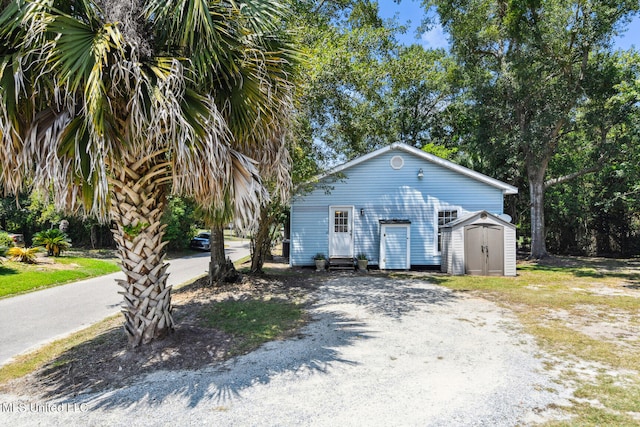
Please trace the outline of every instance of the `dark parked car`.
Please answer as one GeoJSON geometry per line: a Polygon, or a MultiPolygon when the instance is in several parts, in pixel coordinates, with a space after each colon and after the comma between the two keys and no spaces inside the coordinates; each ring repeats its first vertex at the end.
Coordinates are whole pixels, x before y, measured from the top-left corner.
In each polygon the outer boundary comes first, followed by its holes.
{"type": "Polygon", "coordinates": [[[210,232],[201,232],[193,238],[190,242],[190,247],[194,249],[209,251],[210,249],[210,232]]]}

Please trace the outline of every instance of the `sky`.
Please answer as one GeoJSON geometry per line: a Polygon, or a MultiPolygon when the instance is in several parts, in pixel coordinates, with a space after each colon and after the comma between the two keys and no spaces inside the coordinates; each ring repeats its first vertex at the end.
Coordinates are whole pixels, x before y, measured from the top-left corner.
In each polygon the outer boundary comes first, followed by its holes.
{"type": "MultiPolygon", "coordinates": [[[[447,36],[440,27],[436,27],[427,33],[422,34],[417,38],[415,29],[420,23],[424,13],[419,0],[403,0],[398,4],[391,0],[379,0],[380,13],[383,18],[391,18],[397,15],[398,21],[401,25],[411,21],[409,30],[399,38],[404,44],[419,43],[428,48],[444,48],[448,46],[447,36]]],[[[615,39],[615,47],[625,50],[628,49],[633,45],[640,50],[640,16],[636,16],[623,34],[615,39]]]]}

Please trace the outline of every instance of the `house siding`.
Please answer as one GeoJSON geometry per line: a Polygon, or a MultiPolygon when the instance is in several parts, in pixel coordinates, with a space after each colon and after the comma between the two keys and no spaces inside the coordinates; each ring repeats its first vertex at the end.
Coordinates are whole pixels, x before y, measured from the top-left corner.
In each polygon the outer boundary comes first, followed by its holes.
{"type": "Polygon", "coordinates": [[[379,265],[380,231],[380,220],[399,219],[411,221],[410,258],[411,265],[441,265],[441,255],[437,250],[437,211],[442,210],[458,210],[459,217],[469,212],[484,210],[496,214],[503,214],[503,192],[499,189],[401,150],[392,150],[346,169],[340,179],[325,178],[317,184],[315,190],[303,195],[294,196],[291,206],[291,231],[290,264],[300,266],[313,264],[312,256],[319,252],[328,253],[329,237],[329,206],[354,205],[354,255],[363,252],[369,256],[370,264],[379,265]],[[396,154],[403,158],[405,164],[399,169],[393,169],[389,163],[396,154]],[[417,177],[419,169],[423,170],[423,178],[417,177]]]}

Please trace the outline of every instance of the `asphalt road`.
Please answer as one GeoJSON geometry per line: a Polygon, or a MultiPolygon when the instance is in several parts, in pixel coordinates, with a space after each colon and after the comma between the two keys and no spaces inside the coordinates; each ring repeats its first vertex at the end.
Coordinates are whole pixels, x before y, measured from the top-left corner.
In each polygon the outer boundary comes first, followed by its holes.
{"type": "MultiPolygon", "coordinates": [[[[115,282],[115,278],[125,278],[122,272],[107,275],[0,300],[0,366],[9,362],[15,356],[86,327],[120,311],[122,296],[118,293],[121,289],[115,282]]],[[[170,260],[168,284],[175,286],[202,275],[207,271],[210,254],[204,252],[192,256],[170,260]]],[[[248,242],[228,241],[226,253],[233,261],[249,255],[248,242]]]]}

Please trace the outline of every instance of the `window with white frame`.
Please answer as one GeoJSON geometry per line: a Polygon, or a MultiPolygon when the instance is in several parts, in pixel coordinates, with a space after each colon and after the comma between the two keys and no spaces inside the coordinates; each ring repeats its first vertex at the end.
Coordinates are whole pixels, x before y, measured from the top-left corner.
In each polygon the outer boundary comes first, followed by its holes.
{"type": "Polygon", "coordinates": [[[438,238],[437,243],[437,248],[438,252],[442,252],[442,232],[440,228],[442,226],[457,219],[458,214],[457,210],[442,210],[438,212],[438,229],[437,234],[438,238]]]}
{"type": "Polygon", "coordinates": [[[334,214],[334,232],[339,233],[347,233],[349,230],[349,215],[348,211],[340,211],[336,210],[334,214]]]}

